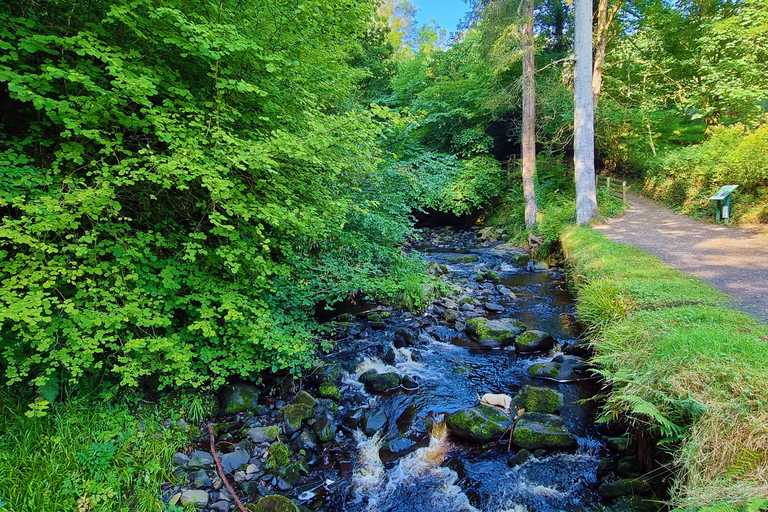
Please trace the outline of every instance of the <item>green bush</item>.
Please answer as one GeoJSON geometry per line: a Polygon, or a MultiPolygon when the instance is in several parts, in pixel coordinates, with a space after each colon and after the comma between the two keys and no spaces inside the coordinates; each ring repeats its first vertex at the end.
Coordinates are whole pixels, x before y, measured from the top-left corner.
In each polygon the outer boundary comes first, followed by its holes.
{"type": "Polygon", "coordinates": [[[736,184],[740,186],[732,196],[731,216],[737,221],[758,222],[768,222],[768,131],[768,116],[761,125],[753,128],[740,124],[714,127],[704,142],[681,149],[666,152],[647,163],[644,192],[652,197],[666,202],[680,211],[697,217],[714,218],[714,205],[707,199],[723,185],[736,184]]]}

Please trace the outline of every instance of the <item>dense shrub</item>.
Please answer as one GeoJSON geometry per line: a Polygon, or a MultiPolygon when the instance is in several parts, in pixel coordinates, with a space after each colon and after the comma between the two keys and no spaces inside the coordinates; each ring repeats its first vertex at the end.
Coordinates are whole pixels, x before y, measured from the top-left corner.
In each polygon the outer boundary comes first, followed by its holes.
{"type": "Polygon", "coordinates": [[[755,128],[739,124],[727,127],[721,126],[712,129],[705,142],[677,150],[667,152],[650,161],[647,166],[644,191],[653,197],[662,200],[684,212],[699,217],[714,217],[714,207],[708,198],[723,185],[736,184],[740,187],[732,196],[732,217],[736,220],[759,222],[768,222],[768,125],[766,116],[763,124],[755,128]]]}

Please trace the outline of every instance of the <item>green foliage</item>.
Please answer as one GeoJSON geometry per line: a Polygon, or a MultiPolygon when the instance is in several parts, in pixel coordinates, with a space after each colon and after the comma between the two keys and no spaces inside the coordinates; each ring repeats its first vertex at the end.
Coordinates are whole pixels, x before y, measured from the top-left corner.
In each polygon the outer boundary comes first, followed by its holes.
{"type": "Polygon", "coordinates": [[[722,126],[713,128],[703,143],[667,152],[648,162],[644,187],[644,191],[657,199],[665,201],[680,211],[698,217],[714,217],[714,206],[708,198],[723,185],[738,184],[740,188],[732,196],[732,219],[756,222],[768,222],[768,210],[765,205],[767,198],[765,186],[768,181],[768,124],[768,118],[764,118],[763,124],[753,129],[741,124],[726,127],[722,126]]]}
{"type": "MultiPolygon", "coordinates": [[[[376,38],[360,43],[374,6],[365,1],[294,1],[277,6],[259,1],[194,4],[173,0],[62,3],[13,0],[0,7],[0,100],[6,113],[0,128],[0,211],[0,366],[7,384],[33,381],[42,389],[54,374],[72,382],[91,372],[109,370],[125,385],[221,385],[230,375],[250,378],[264,370],[298,372],[310,365],[313,351],[311,311],[317,300],[335,301],[356,289],[416,303],[421,299],[413,283],[424,277],[418,265],[394,247],[408,231],[404,216],[383,208],[369,210],[356,201],[374,199],[359,190],[376,171],[379,135],[387,122],[354,102],[358,83],[386,64],[386,50],[376,38]],[[388,266],[396,268],[392,280],[378,280],[388,266]],[[331,277],[340,268],[355,269],[331,277]]],[[[369,91],[387,86],[368,83],[369,91]]]]}

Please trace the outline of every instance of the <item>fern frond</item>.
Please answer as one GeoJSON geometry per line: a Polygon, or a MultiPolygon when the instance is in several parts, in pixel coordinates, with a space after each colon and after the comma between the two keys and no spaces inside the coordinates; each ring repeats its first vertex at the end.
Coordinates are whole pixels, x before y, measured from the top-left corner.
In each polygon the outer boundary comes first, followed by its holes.
{"type": "Polygon", "coordinates": [[[37,393],[41,397],[50,403],[54,403],[58,397],[61,386],[61,382],[59,376],[54,373],[47,375],[47,378],[43,384],[38,386],[37,393]]]}

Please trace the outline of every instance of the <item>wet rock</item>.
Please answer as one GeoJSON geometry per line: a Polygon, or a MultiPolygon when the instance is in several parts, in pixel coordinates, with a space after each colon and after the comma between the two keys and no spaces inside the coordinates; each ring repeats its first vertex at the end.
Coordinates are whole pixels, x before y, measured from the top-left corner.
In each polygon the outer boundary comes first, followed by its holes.
{"type": "Polygon", "coordinates": [[[563,404],[563,394],[546,387],[534,386],[527,385],[522,387],[517,395],[513,398],[512,405],[515,410],[524,409],[528,412],[555,413],[563,404]]]}
{"type": "Polygon", "coordinates": [[[238,384],[230,386],[225,386],[222,391],[220,396],[221,410],[224,414],[234,414],[255,408],[258,404],[259,392],[255,386],[248,384],[238,384]]]}
{"type": "Polygon", "coordinates": [[[528,450],[524,448],[519,450],[516,454],[508,458],[508,466],[512,467],[523,464],[535,456],[528,450]]]}
{"type": "Polygon", "coordinates": [[[466,255],[464,256],[457,256],[445,258],[452,263],[464,264],[476,262],[480,259],[477,255],[466,255]]]}
{"type": "Polygon", "coordinates": [[[362,422],[364,415],[364,410],[360,408],[349,411],[347,415],[342,418],[342,423],[350,429],[354,430],[358,428],[362,422]]]}
{"type": "Polygon", "coordinates": [[[385,348],[387,349],[383,350],[382,361],[388,364],[390,364],[395,361],[396,357],[396,355],[392,347],[387,347],[385,348]]]}
{"type": "Polygon", "coordinates": [[[315,410],[317,414],[322,414],[326,413],[332,416],[338,413],[339,409],[338,405],[333,400],[326,398],[318,398],[318,405],[315,406],[315,410]]]}
{"type": "Polygon", "coordinates": [[[446,421],[449,430],[452,434],[465,440],[481,444],[497,441],[506,431],[510,423],[510,419],[508,415],[496,408],[482,404],[476,407],[463,409],[449,415],[446,421]]]}
{"type": "Polygon", "coordinates": [[[381,314],[377,313],[373,313],[367,316],[369,322],[372,329],[378,330],[385,329],[386,325],[381,314]]]}
{"type": "Polygon", "coordinates": [[[417,350],[413,350],[410,354],[410,357],[412,361],[419,363],[423,361],[423,357],[421,352],[417,350]]]}
{"type": "Polygon", "coordinates": [[[336,424],[330,419],[326,417],[320,417],[315,421],[313,425],[313,429],[317,436],[320,442],[328,442],[332,440],[337,430],[336,424]]]}
{"type": "Polygon", "coordinates": [[[454,322],[459,319],[459,314],[458,310],[450,309],[445,311],[443,315],[444,320],[447,322],[454,322]]]}
{"type": "Polygon", "coordinates": [[[212,467],[214,463],[214,459],[210,453],[205,451],[195,451],[190,455],[187,467],[192,470],[212,467]]]}
{"type": "Polygon", "coordinates": [[[196,509],[201,509],[205,508],[208,504],[209,500],[209,496],[207,492],[203,490],[190,490],[192,489],[183,491],[180,500],[181,505],[185,507],[189,505],[194,505],[196,509]]]}
{"type": "Polygon", "coordinates": [[[395,336],[401,338],[408,344],[414,342],[415,336],[413,332],[405,328],[400,327],[395,332],[395,336]]]}
{"type": "Polygon", "coordinates": [[[362,423],[362,427],[365,434],[369,437],[382,430],[386,427],[388,419],[386,413],[383,411],[370,411],[370,414],[366,414],[363,418],[362,423]]]}
{"type": "Polygon", "coordinates": [[[612,450],[619,452],[626,452],[630,447],[632,440],[630,436],[624,436],[620,437],[607,437],[605,440],[608,447],[612,450]]]}
{"type": "Polygon", "coordinates": [[[604,483],[598,488],[598,493],[605,498],[615,498],[623,496],[630,496],[648,493],[650,490],[650,485],[646,479],[638,478],[629,478],[627,479],[622,479],[614,482],[604,483]]]}
{"type": "Polygon", "coordinates": [[[379,373],[375,370],[370,370],[360,376],[359,380],[364,383],[366,391],[373,393],[381,393],[397,389],[401,383],[401,378],[396,372],[379,373]]]}
{"type": "Polygon", "coordinates": [[[459,301],[459,305],[462,306],[468,305],[473,306],[477,304],[477,302],[473,297],[469,296],[464,296],[466,297],[462,297],[459,301]]]}
{"type": "Polygon", "coordinates": [[[288,498],[281,495],[270,495],[262,498],[255,504],[255,512],[299,512],[298,507],[288,498]]]}
{"type": "Polygon", "coordinates": [[[483,338],[478,342],[482,348],[486,348],[490,349],[497,348],[501,347],[501,342],[493,338],[483,338]]]}
{"type": "Polygon", "coordinates": [[[257,427],[249,429],[247,434],[249,439],[255,444],[260,444],[264,442],[272,442],[279,436],[279,427],[275,426],[267,426],[263,427],[257,427]]]}
{"type": "Polygon", "coordinates": [[[340,400],[342,396],[340,391],[338,387],[331,382],[327,381],[320,384],[318,390],[318,394],[320,397],[332,399],[336,400],[340,400]]]}
{"type": "Polygon", "coordinates": [[[513,434],[513,441],[515,445],[529,450],[544,449],[569,449],[576,446],[576,440],[565,427],[562,418],[555,415],[535,412],[525,413],[518,417],[513,434]]]}
{"type": "Polygon", "coordinates": [[[314,416],[314,409],[306,404],[298,403],[296,404],[288,405],[280,409],[279,414],[283,421],[283,426],[287,434],[292,434],[300,429],[304,421],[314,416]]]}
{"type": "Polygon", "coordinates": [[[591,358],[593,354],[593,350],[590,342],[582,341],[578,341],[573,343],[565,345],[563,348],[563,354],[575,356],[583,359],[587,359],[591,358]]]}
{"type": "Polygon", "coordinates": [[[501,345],[512,342],[516,336],[526,328],[520,321],[510,318],[506,318],[494,320],[479,317],[473,318],[467,320],[465,330],[471,337],[477,340],[481,340],[487,338],[492,338],[500,342],[501,345]]]}
{"type": "Polygon", "coordinates": [[[298,452],[301,450],[305,450],[305,452],[315,451],[318,449],[319,441],[318,437],[312,432],[305,429],[295,438],[291,442],[291,448],[294,452],[298,452]]]}
{"type": "Polygon", "coordinates": [[[404,390],[409,391],[414,391],[418,389],[419,388],[419,384],[412,378],[408,376],[406,376],[402,378],[401,384],[404,390]]]}
{"type": "Polygon", "coordinates": [[[515,340],[515,347],[518,352],[525,353],[538,352],[548,350],[552,348],[554,344],[554,339],[546,332],[535,330],[529,330],[520,334],[519,334],[515,340]]]}
{"type": "Polygon", "coordinates": [[[209,507],[209,509],[214,511],[217,512],[228,512],[230,508],[230,502],[222,500],[212,503],[209,507]]]}
{"type": "Polygon", "coordinates": [[[465,304],[461,306],[461,311],[466,312],[474,311],[474,306],[471,304],[465,304]]]}
{"type": "Polygon", "coordinates": [[[482,305],[486,310],[494,312],[503,312],[505,308],[499,304],[493,303],[486,303],[482,305]]]}
{"type": "Polygon", "coordinates": [[[299,404],[305,404],[311,407],[315,406],[317,402],[315,398],[305,391],[300,391],[302,392],[298,393],[294,399],[294,403],[299,404]]]}
{"type": "Polygon", "coordinates": [[[250,456],[247,450],[238,450],[230,453],[224,454],[220,457],[222,468],[225,474],[228,474],[245,465],[249,462],[250,456]]]}

